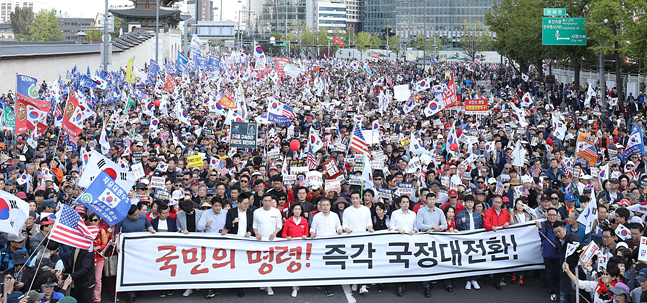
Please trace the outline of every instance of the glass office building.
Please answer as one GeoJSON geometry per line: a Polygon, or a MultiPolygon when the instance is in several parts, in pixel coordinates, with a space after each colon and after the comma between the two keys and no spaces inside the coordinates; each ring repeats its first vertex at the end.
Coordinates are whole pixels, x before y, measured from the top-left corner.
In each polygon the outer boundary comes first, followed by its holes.
{"type": "Polygon", "coordinates": [[[492,12],[492,6],[496,0],[373,0],[364,2],[363,30],[370,33],[384,33],[385,28],[389,28],[394,32],[404,38],[409,39],[426,32],[427,36],[431,36],[437,31],[439,36],[448,38],[455,41],[459,39],[461,34],[461,27],[465,20],[470,24],[477,20],[485,23],[485,12],[492,12]]]}

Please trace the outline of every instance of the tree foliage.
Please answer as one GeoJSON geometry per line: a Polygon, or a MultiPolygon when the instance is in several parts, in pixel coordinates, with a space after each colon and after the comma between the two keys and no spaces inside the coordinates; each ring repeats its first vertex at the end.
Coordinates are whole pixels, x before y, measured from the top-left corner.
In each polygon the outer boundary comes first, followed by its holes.
{"type": "Polygon", "coordinates": [[[25,8],[17,7],[14,12],[11,13],[10,16],[12,30],[15,35],[30,36],[30,28],[34,22],[35,18],[34,11],[30,8],[25,8]]]}
{"type": "Polygon", "coordinates": [[[48,11],[43,9],[39,11],[32,26],[30,28],[30,33],[32,40],[37,41],[62,41],[66,39],[60,30],[58,20],[55,14],[55,10],[48,11]]]}
{"type": "Polygon", "coordinates": [[[473,24],[469,24],[465,19],[462,28],[462,35],[460,41],[460,46],[462,50],[473,62],[480,53],[491,49],[493,41],[488,27],[479,21],[475,21],[473,24]]]}

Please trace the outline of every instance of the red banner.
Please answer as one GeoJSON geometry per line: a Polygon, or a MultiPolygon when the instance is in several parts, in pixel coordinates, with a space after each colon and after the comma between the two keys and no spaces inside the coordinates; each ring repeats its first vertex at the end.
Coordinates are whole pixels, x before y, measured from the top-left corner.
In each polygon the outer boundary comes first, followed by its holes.
{"type": "Polygon", "coordinates": [[[170,74],[166,74],[165,81],[163,88],[164,90],[170,94],[171,94],[174,92],[175,84],[175,80],[170,74]]]}
{"type": "Polygon", "coordinates": [[[77,137],[83,128],[83,111],[80,107],[75,92],[71,91],[68,97],[68,101],[65,108],[65,113],[63,117],[62,126],[63,130],[67,133],[72,137],[77,137]]]}
{"type": "Polygon", "coordinates": [[[465,102],[465,113],[468,114],[488,114],[489,112],[488,100],[486,99],[480,98],[482,99],[466,99],[465,102]]]}
{"type": "Polygon", "coordinates": [[[280,57],[276,59],[276,68],[277,74],[281,77],[285,76],[284,69],[285,64],[289,63],[289,58],[286,58],[280,57]]]}
{"type": "Polygon", "coordinates": [[[449,83],[445,91],[442,95],[442,98],[446,108],[454,106],[456,106],[457,99],[456,96],[456,89],[453,75],[452,75],[449,83]]]}
{"type": "Polygon", "coordinates": [[[47,101],[33,99],[22,95],[23,94],[17,94],[16,117],[16,134],[24,133],[30,130],[38,129],[38,132],[43,133],[47,130],[46,118],[51,104],[47,101]]]}
{"type": "Polygon", "coordinates": [[[334,43],[339,45],[343,48],[345,45],[345,44],[336,34],[334,37],[334,43]]]}

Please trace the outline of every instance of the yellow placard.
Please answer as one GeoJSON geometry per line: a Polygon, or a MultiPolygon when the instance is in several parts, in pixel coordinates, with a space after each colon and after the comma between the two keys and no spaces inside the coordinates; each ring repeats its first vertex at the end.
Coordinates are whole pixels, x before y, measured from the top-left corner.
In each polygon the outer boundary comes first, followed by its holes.
{"type": "Polygon", "coordinates": [[[203,165],[203,160],[201,156],[202,155],[194,155],[196,156],[191,156],[187,158],[187,162],[190,168],[198,167],[203,165]]]}

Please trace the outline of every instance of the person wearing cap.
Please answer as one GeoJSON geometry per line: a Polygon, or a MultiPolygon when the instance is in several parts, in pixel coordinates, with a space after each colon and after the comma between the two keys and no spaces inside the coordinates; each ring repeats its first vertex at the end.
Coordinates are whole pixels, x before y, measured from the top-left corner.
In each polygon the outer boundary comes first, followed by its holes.
{"type": "Polygon", "coordinates": [[[575,204],[575,199],[573,194],[571,193],[566,193],[564,197],[564,205],[561,206],[558,210],[562,222],[566,223],[570,213],[574,211],[576,207],[575,204]]]}
{"type": "Polygon", "coordinates": [[[446,207],[450,205],[455,208],[455,212],[456,214],[464,210],[465,210],[465,206],[463,204],[459,203],[458,202],[458,194],[456,190],[453,189],[448,192],[449,200],[449,202],[447,202],[441,205],[440,208],[444,211],[446,207]]]}
{"type": "MultiPolygon", "coordinates": [[[[637,302],[635,303],[641,302],[641,297],[643,292],[647,292],[647,268],[644,268],[639,271],[637,276],[636,278],[637,282],[638,280],[639,286],[632,290],[630,294],[631,302],[637,302]]],[[[638,267],[635,268],[638,269],[638,267]]]]}
{"type": "Polygon", "coordinates": [[[37,271],[33,268],[25,265],[29,259],[29,253],[24,249],[20,249],[15,251],[11,263],[14,267],[9,268],[2,272],[2,276],[5,277],[8,275],[17,279],[15,282],[14,289],[23,293],[25,293],[29,290],[31,282],[36,272],[37,271]]]}
{"type": "Polygon", "coordinates": [[[27,218],[25,222],[25,225],[22,226],[19,233],[25,237],[25,239],[22,244],[25,248],[30,248],[30,242],[31,238],[39,232],[39,230],[37,224],[34,224],[38,215],[35,212],[30,210],[27,218]]]}
{"type": "Polygon", "coordinates": [[[38,251],[42,249],[45,244],[47,237],[52,229],[56,219],[55,215],[52,214],[44,217],[41,217],[37,224],[39,225],[40,232],[33,236],[30,240],[30,244],[29,251],[33,253],[38,251]]]}
{"type": "Polygon", "coordinates": [[[26,253],[26,249],[21,244],[24,240],[24,235],[8,234],[7,239],[8,241],[2,249],[0,249],[0,270],[4,271],[13,267],[14,265],[12,261],[16,255],[15,253],[20,250],[24,250],[26,253]]]}
{"type": "Polygon", "coordinates": [[[604,191],[598,195],[601,197],[603,197],[612,204],[616,203],[625,198],[624,197],[623,193],[619,190],[619,179],[617,178],[611,178],[609,183],[608,184],[608,190],[604,191]]]}
{"type": "Polygon", "coordinates": [[[59,286],[59,279],[56,274],[52,271],[46,271],[38,276],[38,280],[34,285],[40,285],[40,288],[44,295],[40,302],[50,302],[57,301],[57,302],[65,297],[64,293],[70,286],[73,280],[70,275],[65,281],[61,289],[62,293],[54,290],[54,288],[59,286]]]}

